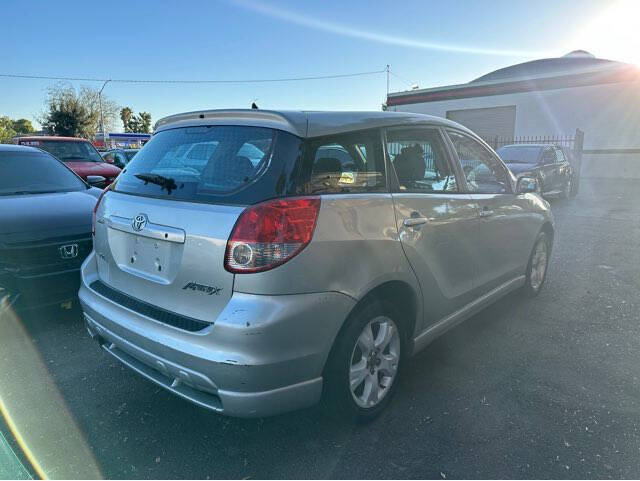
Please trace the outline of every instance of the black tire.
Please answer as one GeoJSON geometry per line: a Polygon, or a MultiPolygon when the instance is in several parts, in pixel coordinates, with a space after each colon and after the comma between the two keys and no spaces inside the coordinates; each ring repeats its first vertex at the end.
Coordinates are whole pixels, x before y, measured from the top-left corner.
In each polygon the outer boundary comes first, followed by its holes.
{"type": "Polygon", "coordinates": [[[565,183],[562,193],[562,198],[564,199],[568,199],[571,197],[572,191],[572,187],[573,183],[571,178],[569,178],[565,183]]]}
{"type": "Polygon", "coordinates": [[[572,178],[571,188],[571,192],[570,197],[576,197],[577,193],[578,195],[579,185],[579,178],[577,177],[573,177],[575,178],[572,178]]]}
{"type": "Polygon", "coordinates": [[[537,237],[530,255],[527,266],[525,284],[522,289],[523,294],[527,297],[536,297],[540,292],[545,283],[549,260],[551,252],[551,246],[549,236],[544,232],[540,232],[537,237]],[[546,260],[544,264],[544,274],[540,282],[532,282],[532,276],[534,257],[536,253],[538,246],[542,241],[546,248],[546,260]]]}
{"type": "Polygon", "coordinates": [[[399,384],[399,379],[407,351],[407,345],[404,325],[396,309],[389,301],[377,300],[369,303],[359,310],[348,319],[335,340],[324,371],[323,403],[332,415],[360,422],[367,422],[377,417],[389,404],[399,384]],[[354,348],[360,335],[369,322],[381,316],[385,316],[393,321],[398,330],[400,343],[400,353],[395,376],[385,395],[375,406],[368,408],[363,407],[357,404],[351,391],[349,381],[349,374],[354,348]]]}

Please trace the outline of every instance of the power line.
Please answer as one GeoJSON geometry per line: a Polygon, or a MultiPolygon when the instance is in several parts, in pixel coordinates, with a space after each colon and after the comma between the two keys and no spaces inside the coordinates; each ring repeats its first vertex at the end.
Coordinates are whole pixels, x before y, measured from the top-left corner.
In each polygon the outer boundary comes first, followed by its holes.
{"type": "Polygon", "coordinates": [[[0,78],[36,79],[45,80],[79,81],[92,82],[104,82],[109,81],[113,83],[137,83],[160,84],[221,84],[244,83],[265,83],[288,82],[316,80],[334,79],[373,75],[385,73],[386,69],[373,71],[339,74],[301,77],[293,77],[262,79],[232,79],[210,80],[179,80],[175,79],[171,80],[145,79],[111,79],[87,77],[42,76],[38,75],[4,74],[0,74],[0,78]]]}
{"type": "Polygon", "coordinates": [[[403,82],[407,85],[411,87],[414,83],[410,82],[402,77],[398,75],[392,71],[389,71],[390,74],[403,82]]]}

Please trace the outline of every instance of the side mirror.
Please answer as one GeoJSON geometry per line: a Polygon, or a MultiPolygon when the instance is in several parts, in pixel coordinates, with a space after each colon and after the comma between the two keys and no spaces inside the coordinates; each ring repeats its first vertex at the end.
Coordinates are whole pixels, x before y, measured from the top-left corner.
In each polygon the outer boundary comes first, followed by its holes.
{"type": "Polygon", "coordinates": [[[522,194],[536,192],[539,190],[539,187],[537,179],[533,177],[520,177],[517,182],[516,190],[518,194],[522,194]]]}
{"type": "Polygon", "coordinates": [[[109,154],[106,154],[103,158],[107,163],[114,164],[114,159],[113,155],[109,154]]]}
{"type": "Polygon", "coordinates": [[[92,186],[97,187],[103,187],[106,181],[105,177],[96,175],[88,175],[86,179],[87,183],[92,186]]]}

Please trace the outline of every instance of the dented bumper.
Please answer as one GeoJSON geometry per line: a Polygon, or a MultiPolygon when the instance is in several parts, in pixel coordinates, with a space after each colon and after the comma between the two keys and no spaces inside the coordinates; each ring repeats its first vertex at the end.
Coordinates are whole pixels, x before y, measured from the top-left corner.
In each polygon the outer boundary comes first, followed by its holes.
{"type": "Polygon", "coordinates": [[[232,416],[266,416],[309,406],[318,401],[322,390],[322,371],[334,339],[344,320],[354,305],[352,298],[336,292],[273,296],[234,293],[227,305],[211,325],[197,332],[190,332],[167,325],[126,308],[100,295],[88,286],[98,278],[92,254],[82,267],[82,283],[79,294],[88,331],[106,351],[137,372],[172,392],[199,405],[232,416]]]}

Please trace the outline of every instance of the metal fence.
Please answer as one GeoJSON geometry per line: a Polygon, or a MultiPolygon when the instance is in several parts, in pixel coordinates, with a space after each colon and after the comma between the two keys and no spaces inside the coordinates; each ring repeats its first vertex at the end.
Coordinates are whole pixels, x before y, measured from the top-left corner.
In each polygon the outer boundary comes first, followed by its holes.
{"type": "Polygon", "coordinates": [[[583,148],[584,136],[584,132],[577,128],[573,136],[559,136],[555,135],[547,136],[520,136],[507,138],[497,136],[486,141],[495,149],[497,149],[505,145],[518,144],[526,144],[530,143],[537,144],[552,144],[568,148],[573,151],[574,156],[581,158],[583,148]]]}

